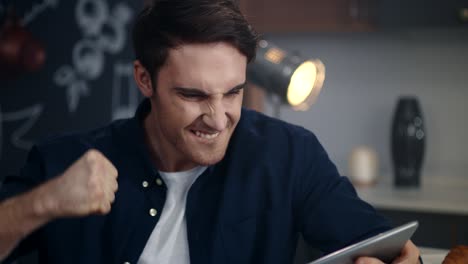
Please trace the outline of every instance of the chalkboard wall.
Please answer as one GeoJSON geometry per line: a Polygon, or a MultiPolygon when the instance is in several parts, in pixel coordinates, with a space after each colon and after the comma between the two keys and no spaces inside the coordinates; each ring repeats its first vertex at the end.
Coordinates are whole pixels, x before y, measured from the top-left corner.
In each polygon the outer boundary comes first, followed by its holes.
{"type": "Polygon", "coordinates": [[[22,165],[31,146],[38,141],[56,134],[69,131],[84,130],[104,125],[114,119],[132,115],[141,97],[133,81],[132,68],[133,54],[130,33],[133,20],[143,5],[143,1],[125,0],[78,0],[74,1],[54,0],[36,1],[0,1],[0,16],[4,18],[8,6],[14,6],[18,16],[28,31],[44,44],[46,55],[45,63],[39,71],[32,73],[23,73],[15,78],[0,78],[0,182],[6,175],[18,172],[22,165]]]}

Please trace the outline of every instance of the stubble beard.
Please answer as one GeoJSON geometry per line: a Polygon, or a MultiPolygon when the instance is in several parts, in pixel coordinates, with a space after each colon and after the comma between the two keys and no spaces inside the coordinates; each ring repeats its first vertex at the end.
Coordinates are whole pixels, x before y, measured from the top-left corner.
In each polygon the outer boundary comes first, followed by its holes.
{"type": "Polygon", "coordinates": [[[197,144],[188,144],[182,140],[178,140],[176,139],[174,143],[176,148],[183,155],[190,159],[190,161],[198,165],[203,166],[208,166],[213,165],[221,161],[225,156],[229,139],[225,142],[218,142],[214,144],[216,145],[211,147],[209,146],[197,146],[197,144]]]}

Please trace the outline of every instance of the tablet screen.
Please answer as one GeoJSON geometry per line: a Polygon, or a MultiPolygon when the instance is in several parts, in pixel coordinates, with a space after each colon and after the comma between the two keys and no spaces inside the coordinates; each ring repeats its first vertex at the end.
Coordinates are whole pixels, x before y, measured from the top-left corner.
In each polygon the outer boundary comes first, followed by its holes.
{"type": "Polygon", "coordinates": [[[353,264],[358,257],[365,256],[374,257],[379,259],[385,263],[391,263],[391,261],[400,255],[401,250],[405,244],[411,237],[417,228],[418,226],[418,222],[414,221],[377,235],[329,254],[308,264],[353,264]]]}

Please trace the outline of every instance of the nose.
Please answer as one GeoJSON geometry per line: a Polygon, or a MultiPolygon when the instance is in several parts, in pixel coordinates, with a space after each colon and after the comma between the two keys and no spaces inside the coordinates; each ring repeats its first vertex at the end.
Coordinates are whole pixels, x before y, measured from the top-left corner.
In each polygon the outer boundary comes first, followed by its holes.
{"type": "Polygon", "coordinates": [[[217,131],[221,131],[225,129],[227,124],[227,117],[225,108],[221,102],[211,102],[207,104],[207,110],[203,116],[202,119],[204,123],[212,129],[216,130],[217,131]]]}

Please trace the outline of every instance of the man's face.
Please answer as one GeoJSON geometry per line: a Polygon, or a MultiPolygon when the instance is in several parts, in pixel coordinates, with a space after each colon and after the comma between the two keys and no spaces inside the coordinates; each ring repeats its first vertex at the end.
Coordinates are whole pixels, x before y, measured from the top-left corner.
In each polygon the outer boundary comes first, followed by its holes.
{"type": "Polygon", "coordinates": [[[158,164],[162,170],[171,171],[179,171],[189,169],[199,165],[211,165],[220,161],[224,156],[231,136],[240,118],[243,93],[246,77],[247,58],[234,47],[223,42],[207,44],[185,44],[175,49],[170,50],[166,63],[159,71],[155,90],[150,98],[152,110],[145,122],[145,128],[158,164]]]}

